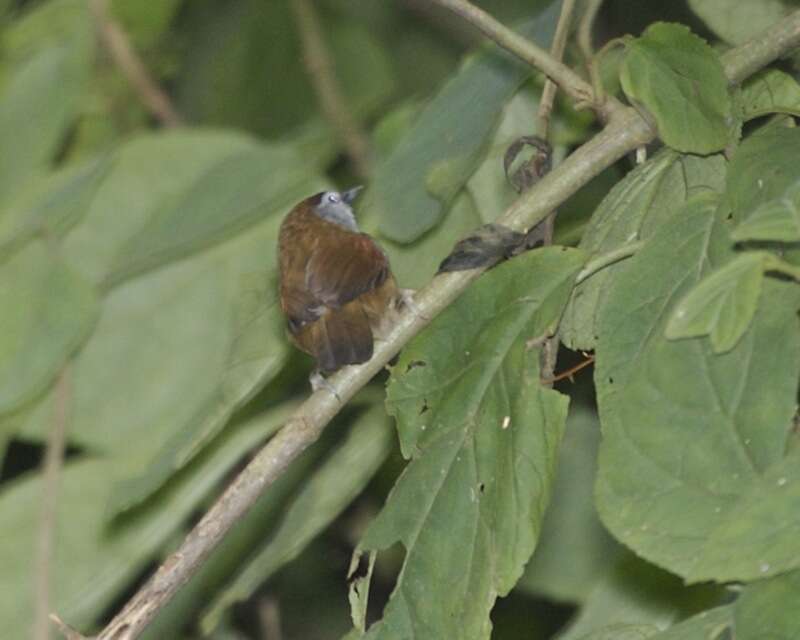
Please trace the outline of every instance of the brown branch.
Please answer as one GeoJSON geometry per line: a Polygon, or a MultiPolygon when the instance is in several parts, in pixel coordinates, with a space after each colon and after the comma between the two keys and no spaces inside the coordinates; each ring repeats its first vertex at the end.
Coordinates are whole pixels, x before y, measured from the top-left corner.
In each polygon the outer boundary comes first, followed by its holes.
{"type": "MultiPolygon", "coordinates": [[[[440,274],[415,296],[415,312],[409,311],[401,316],[383,341],[376,343],[373,359],[362,365],[347,367],[328,379],[338,396],[321,389],[314,393],[296,410],[279,433],[270,440],[231,484],[181,544],[99,635],[97,640],[130,640],[139,636],[155,616],[201,566],[229,529],[239,521],[261,495],[285,470],[294,459],[317,439],[327,424],[354,395],[411,339],[463,292],[483,271],[477,270],[440,274]]],[[[534,187],[521,195],[497,221],[520,232],[542,221],[550,212],[594,177],[635,148],[651,141],[655,134],[634,109],[625,108],[615,112],[607,126],[597,135],[574,152],[534,187]]],[[[769,30],[758,43],[745,45],[726,54],[722,59],[730,78],[741,81],[747,70],[754,71],[800,44],[800,11],[796,11],[769,30]]]]}
{"type": "Polygon", "coordinates": [[[291,4],[303,45],[305,65],[325,117],[337,133],[355,172],[359,177],[366,178],[371,174],[371,151],[369,139],[360,127],[345,99],[337,81],[332,57],[326,45],[318,19],[310,0],[292,0],[291,4]]]}
{"type": "Polygon", "coordinates": [[[591,61],[594,56],[594,49],[592,36],[596,17],[602,5],[603,0],[588,0],[584,13],[579,24],[578,33],[578,44],[584,59],[585,65],[590,65],[591,61]]]}
{"type": "Polygon", "coordinates": [[[89,6],[94,18],[101,41],[116,65],[131,85],[144,106],[162,126],[171,127],[183,124],[183,119],[173,106],[171,101],[152,77],[131,43],[127,34],[119,23],[111,15],[108,4],[109,0],[89,0],[89,6]]]}
{"type": "Polygon", "coordinates": [[[594,355],[583,354],[586,355],[586,359],[574,366],[559,374],[549,378],[542,378],[540,381],[542,385],[551,386],[556,382],[560,381],[567,378],[571,380],[573,375],[591,364],[596,360],[594,355]]]}
{"type": "Polygon", "coordinates": [[[434,2],[454,12],[478,28],[489,38],[501,47],[542,72],[550,79],[555,82],[564,93],[576,101],[578,107],[589,106],[596,110],[605,122],[613,115],[625,107],[614,98],[610,96],[601,103],[596,102],[592,87],[570,68],[532,42],[507,27],[495,19],[489,14],[466,0],[431,0],[434,2]]]}
{"type": "Polygon", "coordinates": [[[48,640],[50,636],[50,625],[52,566],[53,550],[57,520],[59,486],[64,454],[69,408],[69,397],[70,393],[68,364],[64,367],[56,381],[53,420],[48,436],[43,467],[42,492],[37,539],[35,572],[34,576],[35,590],[35,608],[33,640],[48,640]]]}

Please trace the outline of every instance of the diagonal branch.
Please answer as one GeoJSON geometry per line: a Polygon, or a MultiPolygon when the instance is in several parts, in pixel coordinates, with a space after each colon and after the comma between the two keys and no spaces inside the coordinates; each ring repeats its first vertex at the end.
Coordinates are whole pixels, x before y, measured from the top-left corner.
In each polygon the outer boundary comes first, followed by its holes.
{"type": "MultiPolygon", "coordinates": [[[[201,566],[228,531],[283,472],[296,457],[317,439],[327,424],[354,395],[410,340],[454,300],[481,274],[481,270],[446,273],[436,276],[415,298],[415,310],[403,314],[385,340],[376,344],[374,357],[365,364],[348,367],[329,379],[341,400],[326,390],[315,392],[299,407],[279,433],[270,440],[231,484],[172,555],[168,557],[158,570],[99,635],[97,640],[129,640],[139,637],[149,623],[201,566]]],[[[651,141],[655,134],[634,109],[618,108],[604,130],[577,150],[555,169],[513,203],[497,222],[516,230],[525,231],[542,220],[561,203],[599,173],[635,148],[651,141]]],[[[731,51],[723,59],[728,77],[736,82],[800,44],[800,11],[795,11],[757,40],[731,51]]]]}

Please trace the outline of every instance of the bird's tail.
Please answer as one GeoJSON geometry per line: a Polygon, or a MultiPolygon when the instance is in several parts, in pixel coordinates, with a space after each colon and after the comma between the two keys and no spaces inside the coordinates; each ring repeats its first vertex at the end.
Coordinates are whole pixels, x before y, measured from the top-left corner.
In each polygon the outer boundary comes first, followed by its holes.
{"type": "Polygon", "coordinates": [[[307,334],[302,341],[317,361],[317,368],[324,373],[332,372],[346,365],[362,363],[370,359],[373,353],[373,336],[368,317],[358,300],[354,300],[338,309],[329,309],[316,321],[304,328],[307,334]]]}

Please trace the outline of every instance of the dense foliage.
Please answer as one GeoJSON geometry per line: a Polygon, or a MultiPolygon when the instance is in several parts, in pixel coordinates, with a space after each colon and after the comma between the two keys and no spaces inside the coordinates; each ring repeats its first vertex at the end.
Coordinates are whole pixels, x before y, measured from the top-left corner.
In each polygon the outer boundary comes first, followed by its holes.
{"type": "MultiPolygon", "coordinates": [[[[684,3],[606,1],[594,26],[595,44],[611,43],[595,62],[605,90],[645,113],[660,137],[643,163],[627,157],[596,176],[559,208],[554,245],[523,253],[486,272],[404,349],[389,371],[364,389],[262,498],[145,632],[148,639],[285,637],[449,640],[486,638],[791,640],[800,637],[800,436],[797,424],[800,286],[800,87],[794,59],[786,58],[733,87],[725,76],[721,53],[761,33],[797,8],[796,0],[688,0],[684,3]],[[558,371],[593,353],[595,365],[550,388],[540,383],[544,337],[557,334],[562,342],[558,371]]],[[[45,488],[41,466],[49,433],[65,424],[67,446],[57,490],[50,608],[83,632],[101,628],[307,394],[310,361],[288,345],[276,300],[275,253],[278,224],[294,202],[324,188],[357,182],[338,132],[322,114],[305,66],[296,18],[287,0],[113,0],[109,10],[187,124],[166,128],[148,113],[139,93],[96,35],[98,15],[85,0],[0,0],[0,602],[3,639],[29,638],[36,596],[35,561],[45,488]]],[[[374,148],[374,169],[357,210],[360,224],[384,245],[401,286],[417,288],[429,282],[458,237],[498,217],[518,196],[503,174],[503,155],[512,141],[534,132],[542,79],[523,63],[485,43],[456,17],[423,0],[318,0],[315,4],[343,94],[374,148]]],[[[481,3],[505,24],[547,48],[562,9],[560,0],[501,0],[481,3]]],[[[601,124],[559,95],[553,115],[554,164],[597,133],[601,124]]],[[[566,60],[585,76],[586,62],[572,37],[566,60]]]]}

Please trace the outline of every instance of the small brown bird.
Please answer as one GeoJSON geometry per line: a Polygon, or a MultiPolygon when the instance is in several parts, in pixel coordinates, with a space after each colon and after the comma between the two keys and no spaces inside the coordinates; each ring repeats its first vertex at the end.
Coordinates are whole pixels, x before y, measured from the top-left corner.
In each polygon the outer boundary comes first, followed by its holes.
{"type": "Polygon", "coordinates": [[[387,310],[394,308],[400,296],[386,256],[378,244],[368,235],[359,231],[351,206],[361,186],[344,192],[328,191],[316,194],[302,201],[293,208],[282,223],[279,236],[279,280],[281,307],[287,319],[289,335],[297,347],[315,358],[317,366],[310,379],[314,389],[327,385],[322,374],[331,373],[346,365],[367,362],[373,355],[373,337],[380,334],[387,319],[387,310]]]}

